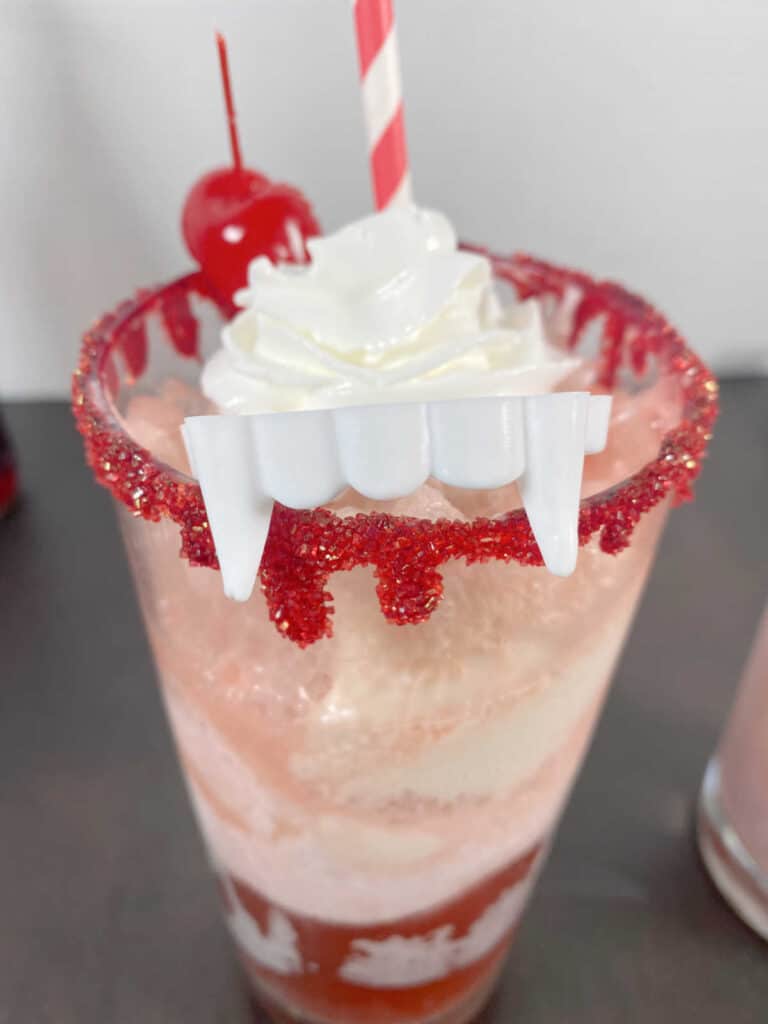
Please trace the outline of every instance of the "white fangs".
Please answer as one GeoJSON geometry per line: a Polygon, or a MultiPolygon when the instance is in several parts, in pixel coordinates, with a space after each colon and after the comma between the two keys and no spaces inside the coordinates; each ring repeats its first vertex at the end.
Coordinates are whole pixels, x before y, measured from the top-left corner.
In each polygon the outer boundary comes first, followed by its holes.
{"type": "Polygon", "coordinates": [[[227,595],[243,602],[251,596],[265,545],[274,501],[299,510],[326,504],[348,485],[373,500],[385,501],[410,495],[430,476],[456,487],[490,490],[518,480],[523,503],[546,565],[556,575],[567,576],[575,569],[578,547],[578,511],[584,456],[605,448],[611,404],[611,396],[592,396],[584,391],[520,397],[494,397],[375,405],[282,413],[187,417],[182,433],[193,470],[200,483],[227,595]]]}

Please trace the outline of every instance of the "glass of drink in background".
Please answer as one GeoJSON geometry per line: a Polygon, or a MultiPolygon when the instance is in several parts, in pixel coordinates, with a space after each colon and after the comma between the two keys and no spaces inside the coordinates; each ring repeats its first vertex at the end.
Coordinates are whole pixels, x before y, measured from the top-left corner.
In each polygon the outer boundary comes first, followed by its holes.
{"type": "Polygon", "coordinates": [[[741,917],[764,938],[768,940],[768,605],[766,605],[744,672],[729,719],[717,750],[706,771],[700,800],[698,825],[699,843],[703,858],[714,881],[725,898],[741,917]]]}
{"type": "Polygon", "coordinates": [[[282,1020],[327,1024],[460,1024],[471,1019],[490,994],[589,741],[613,669],[649,570],[671,497],[685,495],[706,446],[717,404],[713,378],[658,313],[620,288],[521,257],[492,260],[496,274],[523,297],[539,297],[556,320],[565,307],[601,334],[598,357],[584,363],[577,386],[615,393],[607,452],[587,461],[580,525],[583,544],[574,576],[557,579],[538,563],[514,491],[457,494],[431,485],[381,511],[348,492],[327,511],[296,513],[277,509],[270,542],[295,569],[278,622],[291,632],[307,598],[306,559],[335,559],[350,530],[367,531],[379,546],[406,625],[394,626],[381,615],[371,564],[345,564],[329,581],[335,606],[333,634],[303,648],[281,636],[258,589],[245,604],[225,599],[218,573],[188,564],[214,565],[205,514],[179,438],[183,417],[206,409],[198,389],[197,332],[198,275],[126,305],[87,336],[73,401],[93,471],[118,496],[121,524],[181,761],[242,961],[257,995],[282,1020]],[[440,566],[443,582],[411,575],[445,519],[467,523],[453,559],[440,566]],[[505,530],[501,559],[487,556],[505,530]]]}
{"type": "Polygon", "coordinates": [[[1,409],[0,412],[0,517],[9,512],[15,501],[18,487],[17,471],[13,451],[1,409]]]}

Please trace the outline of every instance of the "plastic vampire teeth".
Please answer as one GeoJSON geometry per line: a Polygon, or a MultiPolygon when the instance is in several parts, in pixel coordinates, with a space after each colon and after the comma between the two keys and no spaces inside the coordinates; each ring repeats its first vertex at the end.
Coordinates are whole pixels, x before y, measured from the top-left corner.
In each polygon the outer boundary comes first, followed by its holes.
{"type": "Polygon", "coordinates": [[[488,397],[247,415],[211,415],[186,418],[182,432],[192,468],[199,481],[227,595],[242,602],[250,597],[259,570],[275,502],[293,509],[313,509],[329,502],[348,486],[371,499],[384,502],[412,494],[430,477],[459,488],[495,489],[517,481],[531,528],[547,568],[556,575],[567,576],[575,570],[578,548],[578,514],[584,455],[602,451],[606,444],[611,405],[611,396],[595,396],[585,392],[567,392],[533,396],[488,397]]]}

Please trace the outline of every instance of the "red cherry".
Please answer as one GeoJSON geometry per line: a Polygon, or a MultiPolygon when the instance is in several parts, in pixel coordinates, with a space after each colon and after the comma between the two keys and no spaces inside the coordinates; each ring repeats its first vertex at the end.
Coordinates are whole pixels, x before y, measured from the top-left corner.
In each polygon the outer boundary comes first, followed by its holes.
{"type": "Polygon", "coordinates": [[[268,179],[263,175],[247,168],[226,167],[211,171],[198,180],[188,193],[182,212],[182,233],[190,253],[199,263],[202,259],[203,239],[213,226],[224,226],[233,218],[237,218],[256,195],[269,185],[268,179]]]}
{"type": "Polygon", "coordinates": [[[246,284],[247,266],[257,256],[266,256],[274,261],[304,262],[307,258],[305,239],[321,232],[308,202],[299,191],[287,185],[272,183],[265,176],[242,165],[225,41],[218,33],[217,39],[233,161],[233,166],[212,171],[202,177],[189,192],[182,213],[182,232],[191,255],[198,261],[205,276],[225,300],[230,300],[235,291],[246,284]]]}
{"type": "Polygon", "coordinates": [[[276,183],[267,185],[223,223],[212,225],[203,233],[200,252],[196,254],[205,275],[224,299],[231,299],[233,293],[247,284],[247,266],[256,257],[265,256],[274,261],[299,263],[307,261],[306,239],[321,232],[309,204],[299,191],[287,185],[276,183]]]}

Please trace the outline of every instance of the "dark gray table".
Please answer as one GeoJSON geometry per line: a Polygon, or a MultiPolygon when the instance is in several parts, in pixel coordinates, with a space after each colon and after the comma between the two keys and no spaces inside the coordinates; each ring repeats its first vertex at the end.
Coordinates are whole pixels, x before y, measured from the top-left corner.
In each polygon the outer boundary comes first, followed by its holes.
{"type": "MultiPolygon", "coordinates": [[[[0,1024],[240,1024],[253,1018],[219,915],[216,899],[179,777],[107,494],[91,484],[67,411],[62,404],[23,404],[7,410],[22,458],[25,500],[0,532],[0,1024]]],[[[727,383],[719,427],[696,503],[675,512],[601,726],[568,810],[552,857],[520,933],[502,987],[482,1024],[624,1024],[696,1020],[701,1024],[755,1024],[768,1016],[768,950],[725,908],[699,865],[690,823],[699,780],[732,693],[768,584],[768,380],[727,383]]]]}

